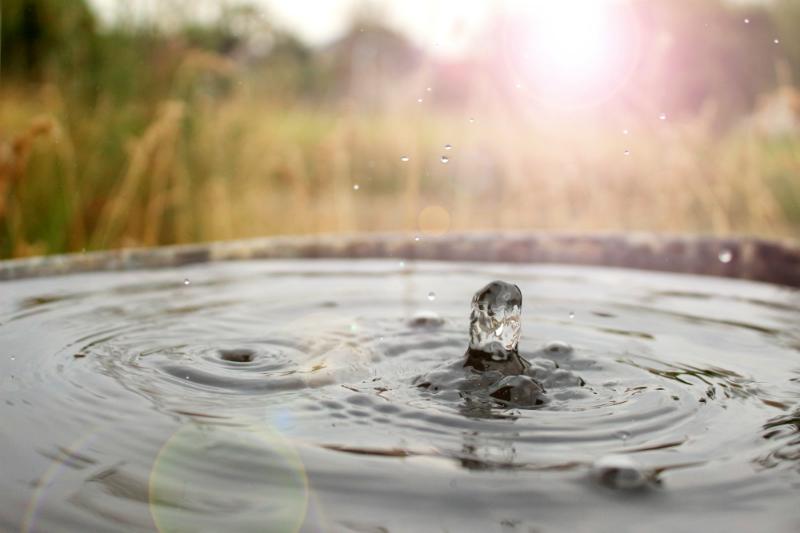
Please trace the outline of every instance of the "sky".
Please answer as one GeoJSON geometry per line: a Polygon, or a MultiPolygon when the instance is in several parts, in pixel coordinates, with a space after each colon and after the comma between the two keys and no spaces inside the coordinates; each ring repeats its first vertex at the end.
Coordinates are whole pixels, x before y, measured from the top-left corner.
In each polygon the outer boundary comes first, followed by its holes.
{"type": "MultiPolygon", "coordinates": [[[[387,24],[403,32],[419,45],[434,52],[445,54],[456,52],[478,31],[492,4],[492,0],[369,0],[368,4],[381,12],[387,24]]],[[[318,45],[332,41],[346,30],[354,12],[366,2],[362,0],[248,0],[248,3],[262,7],[273,22],[292,31],[309,44],[318,45]]],[[[139,17],[153,11],[159,0],[87,0],[105,20],[112,20],[122,6],[133,5],[139,17]]],[[[210,11],[210,7],[221,4],[218,0],[195,0],[193,9],[201,17],[210,11]]]]}

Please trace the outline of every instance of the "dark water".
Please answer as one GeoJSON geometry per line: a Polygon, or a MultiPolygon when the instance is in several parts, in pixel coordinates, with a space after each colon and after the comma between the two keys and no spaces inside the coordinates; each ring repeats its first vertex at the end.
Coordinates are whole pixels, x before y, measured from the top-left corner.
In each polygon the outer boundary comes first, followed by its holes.
{"type": "Polygon", "coordinates": [[[396,262],[279,261],[223,264],[162,271],[81,275],[0,284],[0,531],[451,531],[799,531],[800,520],[800,292],[740,281],[604,269],[396,262]],[[520,351],[537,369],[549,401],[536,409],[468,402],[444,381],[437,392],[413,385],[420,375],[445,375],[467,347],[470,298],[479,287],[497,278],[518,284],[524,296],[520,351]],[[596,471],[614,453],[637,465],[646,481],[624,490],[596,471]]]}

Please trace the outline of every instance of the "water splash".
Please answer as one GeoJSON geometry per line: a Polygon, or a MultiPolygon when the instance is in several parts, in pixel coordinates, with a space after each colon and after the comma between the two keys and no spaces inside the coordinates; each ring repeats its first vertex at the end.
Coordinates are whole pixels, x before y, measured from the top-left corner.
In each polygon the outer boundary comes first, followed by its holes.
{"type": "Polygon", "coordinates": [[[515,285],[502,281],[493,281],[476,293],[472,301],[472,308],[470,320],[470,338],[469,353],[488,354],[494,360],[505,360],[516,353],[520,336],[520,317],[522,301],[522,295],[520,289],[515,285]]]}

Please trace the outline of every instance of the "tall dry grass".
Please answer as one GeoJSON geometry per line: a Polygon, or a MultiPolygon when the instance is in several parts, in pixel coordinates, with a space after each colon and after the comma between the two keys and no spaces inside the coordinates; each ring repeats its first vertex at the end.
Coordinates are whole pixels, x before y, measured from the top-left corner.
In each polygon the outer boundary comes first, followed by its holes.
{"type": "Polygon", "coordinates": [[[206,55],[188,58],[178,71],[171,96],[142,110],[140,101],[120,107],[101,99],[93,106],[70,103],[55,86],[4,88],[0,97],[0,244],[3,257],[129,246],[144,246],[279,234],[378,230],[443,231],[478,229],[640,230],[794,236],[800,226],[800,137],[769,138],[742,126],[720,133],[709,115],[661,122],[656,116],[603,117],[518,112],[500,107],[475,105],[475,113],[463,114],[410,100],[408,106],[362,109],[355,105],[319,105],[296,99],[265,98],[222,59],[206,55]],[[221,97],[213,88],[220,78],[232,87],[221,97]]]}

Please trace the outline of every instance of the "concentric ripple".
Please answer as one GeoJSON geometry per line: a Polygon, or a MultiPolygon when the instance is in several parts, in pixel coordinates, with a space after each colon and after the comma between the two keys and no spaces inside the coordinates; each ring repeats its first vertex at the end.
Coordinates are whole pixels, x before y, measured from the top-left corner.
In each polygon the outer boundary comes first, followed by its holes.
{"type": "Polygon", "coordinates": [[[163,271],[83,275],[5,283],[0,304],[0,408],[3,475],[0,479],[0,530],[204,531],[527,531],[532,529],[617,530],[639,519],[654,531],[690,530],[700,519],[718,529],[791,530],[800,520],[795,500],[800,478],[800,293],[756,283],[606,269],[426,263],[375,261],[267,261],[212,265],[163,271]],[[463,365],[471,294],[492,279],[505,279],[520,286],[524,298],[520,352],[532,365],[531,374],[545,390],[545,401],[530,408],[465,390],[463,365]]]}

